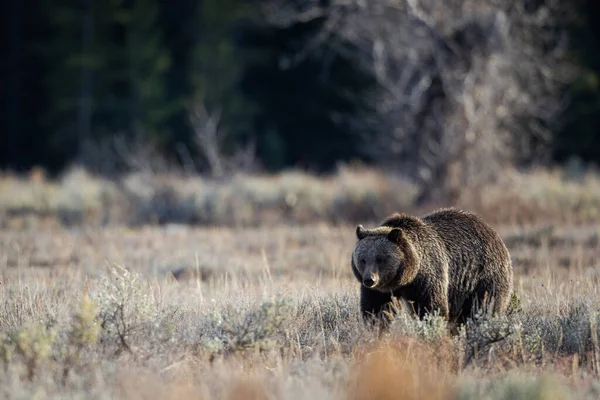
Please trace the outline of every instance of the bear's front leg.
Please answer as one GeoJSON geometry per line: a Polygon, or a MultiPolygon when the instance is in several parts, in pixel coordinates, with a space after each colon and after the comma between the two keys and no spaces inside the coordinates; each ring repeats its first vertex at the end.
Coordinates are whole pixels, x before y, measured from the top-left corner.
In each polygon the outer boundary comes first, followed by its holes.
{"type": "Polygon", "coordinates": [[[430,307],[430,312],[432,313],[438,311],[439,315],[448,320],[449,316],[449,308],[448,303],[447,296],[435,296],[431,298],[430,307]]]}
{"type": "Polygon", "coordinates": [[[361,290],[360,303],[363,319],[370,321],[377,320],[383,320],[384,318],[383,311],[389,311],[387,306],[391,303],[392,295],[391,293],[384,293],[369,289],[361,285],[361,290]]]}
{"type": "Polygon", "coordinates": [[[422,302],[423,307],[418,312],[420,318],[422,319],[426,313],[439,313],[439,315],[448,320],[449,316],[449,307],[447,286],[443,282],[439,282],[431,286],[422,302]]]}
{"type": "Polygon", "coordinates": [[[450,310],[448,296],[448,269],[447,265],[441,264],[433,267],[431,275],[438,278],[433,280],[429,280],[425,283],[421,283],[424,290],[422,288],[421,296],[423,296],[421,303],[422,307],[418,312],[420,318],[422,319],[426,313],[436,313],[445,319],[448,320],[450,316],[450,310]]]}

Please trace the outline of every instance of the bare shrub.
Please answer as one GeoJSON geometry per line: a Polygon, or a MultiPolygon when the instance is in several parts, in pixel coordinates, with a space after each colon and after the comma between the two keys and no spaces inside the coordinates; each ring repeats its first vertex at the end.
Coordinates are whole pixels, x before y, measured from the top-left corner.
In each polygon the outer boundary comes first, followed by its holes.
{"type": "Polygon", "coordinates": [[[480,313],[469,320],[463,330],[464,342],[464,354],[463,365],[467,366],[472,362],[476,360],[481,353],[485,354],[495,343],[502,343],[513,336],[518,326],[518,322],[507,316],[491,316],[480,313]]]}
{"type": "Polygon", "coordinates": [[[220,313],[213,316],[217,318],[217,328],[219,328],[220,337],[215,337],[203,342],[204,346],[209,349],[230,353],[253,349],[260,351],[271,349],[276,347],[278,341],[284,333],[286,325],[290,322],[291,316],[289,303],[284,300],[263,302],[258,308],[250,310],[249,312],[236,318],[234,315],[222,316],[220,313]]]}
{"type": "Polygon", "coordinates": [[[194,131],[194,140],[196,147],[203,156],[207,163],[210,176],[214,178],[221,178],[228,176],[237,171],[250,171],[255,165],[255,149],[256,145],[254,141],[250,141],[247,145],[236,149],[236,151],[230,157],[225,150],[225,146],[227,139],[227,134],[221,124],[221,116],[219,110],[210,112],[206,107],[202,99],[196,99],[190,107],[189,114],[189,118],[194,131]]]}
{"type": "Polygon", "coordinates": [[[372,109],[352,119],[354,129],[366,132],[364,150],[383,165],[391,165],[420,184],[419,202],[456,202],[464,188],[474,188],[501,177],[503,168],[516,163],[541,159],[549,139],[548,128],[563,106],[556,92],[571,76],[571,68],[563,61],[567,42],[563,27],[567,14],[556,0],[533,2],[522,0],[501,1],[497,0],[373,0],[338,0],[302,3],[284,0],[264,0],[265,11],[274,25],[285,26],[321,19],[325,20],[322,30],[306,47],[304,53],[317,46],[329,46],[330,50],[352,57],[377,83],[370,101],[372,109]]]}
{"type": "Polygon", "coordinates": [[[110,276],[105,276],[102,282],[103,290],[97,293],[94,299],[98,304],[98,316],[102,330],[100,341],[117,356],[125,351],[131,353],[135,352],[134,343],[134,338],[144,326],[157,317],[158,312],[152,300],[141,286],[139,274],[133,273],[122,267],[115,265],[110,267],[110,276]]]}

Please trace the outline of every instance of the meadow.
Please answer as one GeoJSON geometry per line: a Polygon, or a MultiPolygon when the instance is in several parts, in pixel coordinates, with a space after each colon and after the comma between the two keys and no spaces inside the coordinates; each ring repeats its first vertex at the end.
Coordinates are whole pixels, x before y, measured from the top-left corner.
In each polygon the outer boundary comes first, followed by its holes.
{"type": "Polygon", "coordinates": [[[517,295],[507,316],[471,320],[456,336],[450,336],[444,320],[434,315],[420,322],[401,310],[385,334],[364,326],[358,315],[358,285],[349,268],[350,255],[355,242],[354,224],[373,225],[394,210],[420,214],[430,210],[413,204],[416,189],[407,181],[375,170],[342,168],[333,175],[320,177],[292,171],[273,176],[238,176],[219,182],[184,175],[135,173],[114,181],[100,178],[76,168],[54,181],[38,171],[26,176],[4,173],[0,178],[0,397],[14,399],[509,399],[583,399],[600,397],[600,223],[600,176],[593,171],[577,175],[564,170],[508,172],[506,180],[464,195],[457,205],[477,212],[499,230],[512,255],[517,295]]]}

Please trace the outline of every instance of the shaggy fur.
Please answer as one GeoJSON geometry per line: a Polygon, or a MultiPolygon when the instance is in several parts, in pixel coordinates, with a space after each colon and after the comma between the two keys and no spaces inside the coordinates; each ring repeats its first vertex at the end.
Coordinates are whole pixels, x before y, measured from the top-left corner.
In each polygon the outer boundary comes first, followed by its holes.
{"type": "Polygon", "coordinates": [[[414,310],[421,318],[427,313],[437,311],[451,322],[464,323],[478,308],[498,314],[505,313],[512,292],[513,272],[509,253],[500,236],[478,216],[458,209],[449,208],[436,211],[420,218],[403,214],[392,214],[378,228],[366,229],[360,225],[356,227],[357,242],[352,257],[352,269],[356,277],[361,283],[361,296],[360,305],[363,316],[379,316],[389,305],[393,297],[401,298],[411,303],[414,310]]]}

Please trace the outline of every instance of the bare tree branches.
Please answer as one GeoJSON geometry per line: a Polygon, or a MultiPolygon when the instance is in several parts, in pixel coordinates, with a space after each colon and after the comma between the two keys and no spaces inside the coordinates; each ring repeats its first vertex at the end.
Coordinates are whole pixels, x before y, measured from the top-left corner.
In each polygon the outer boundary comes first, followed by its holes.
{"type": "Polygon", "coordinates": [[[194,131],[194,139],[197,146],[204,154],[206,158],[210,168],[211,175],[215,177],[223,177],[224,170],[221,152],[222,142],[222,132],[219,128],[220,120],[220,112],[218,111],[212,114],[208,113],[202,101],[196,101],[190,111],[190,118],[194,131]]]}
{"type": "Polygon", "coordinates": [[[247,171],[253,167],[255,163],[255,154],[256,146],[253,140],[244,147],[239,149],[231,156],[227,156],[224,151],[224,146],[226,135],[220,124],[221,120],[220,110],[209,114],[202,100],[196,100],[191,106],[189,115],[190,121],[194,130],[194,138],[197,148],[205,157],[209,167],[209,172],[212,177],[217,178],[222,178],[229,174],[238,170],[243,170],[247,171]]]}
{"type": "Polygon", "coordinates": [[[525,147],[535,139],[541,141],[546,138],[545,128],[561,110],[562,104],[557,95],[557,89],[570,78],[570,68],[562,61],[566,46],[566,36],[561,27],[564,16],[557,0],[547,0],[539,4],[526,0],[332,0],[304,2],[300,5],[289,1],[265,2],[271,20],[283,24],[301,23],[312,18],[326,18],[327,44],[336,50],[351,42],[355,50],[352,55],[358,64],[376,79],[377,86],[370,100],[375,113],[358,116],[351,121],[354,129],[371,133],[365,135],[365,151],[383,164],[393,166],[422,184],[421,202],[455,201],[464,189],[501,177],[503,167],[530,156],[534,149],[525,147]]]}

